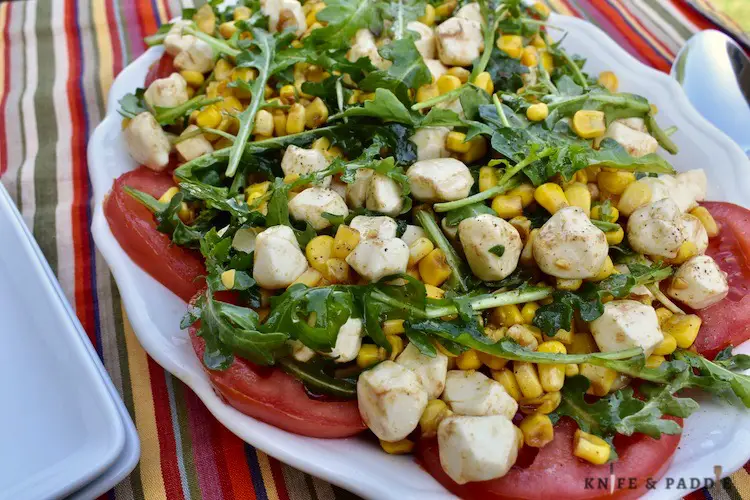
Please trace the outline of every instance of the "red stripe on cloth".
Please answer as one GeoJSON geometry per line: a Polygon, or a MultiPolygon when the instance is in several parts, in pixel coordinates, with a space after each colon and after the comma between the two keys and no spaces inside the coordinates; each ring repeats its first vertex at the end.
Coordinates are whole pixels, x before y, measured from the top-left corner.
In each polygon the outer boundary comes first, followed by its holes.
{"type": "Polygon", "coordinates": [[[155,415],[155,419],[159,443],[161,469],[166,495],[171,500],[183,499],[184,495],[177,460],[177,451],[168,393],[166,386],[164,371],[151,357],[147,357],[155,415]]]}
{"type": "Polygon", "coordinates": [[[191,389],[185,388],[184,393],[188,421],[190,425],[192,449],[197,478],[200,489],[204,498],[216,499],[227,498],[223,475],[225,469],[219,466],[216,459],[217,450],[219,446],[215,434],[215,419],[208,411],[204,405],[191,389]]]}
{"type": "Polygon", "coordinates": [[[677,7],[679,11],[701,30],[710,29],[719,29],[723,31],[723,29],[715,24],[693,8],[690,4],[682,0],[671,0],[671,3],[677,7]]]}
{"type": "Polygon", "coordinates": [[[248,466],[246,458],[244,442],[232,433],[220,423],[214,419],[217,428],[216,432],[220,447],[223,451],[224,457],[225,471],[231,483],[231,495],[226,495],[231,498],[240,498],[250,500],[256,499],[256,492],[250,477],[251,473],[248,466]]]}
{"type": "Polygon", "coordinates": [[[277,460],[269,456],[269,460],[270,466],[272,473],[274,482],[276,486],[277,493],[280,500],[289,500],[289,496],[284,477],[281,463],[277,460]]]}
{"type": "MultiPolygon", "coordinates": [[[[137,12],[140,20],[141,32],[147,35],[154,34],[158,29],[158,24],[156,20],[159,18],[158,12],[154,10],[153,5],[150,0],[136,0],[136,6],[137,12]]],[[[141,39],[141,45],[145,50],[145,44],[141,39]]]]}
{"type": "Polygon", "coordinates": [[[630,11],[626,3],[620,0],[608,0],[608,4],[618,11],[622,17],[624,21],[628,23],[634,29],[636,33],[639,33],[649,46],[664,59],[671,63],[676,54],[670,50],[667,46],[663,44],[659,37],[655,35],[643,24],[639,18],[630,11]],[[626,18],[626,12],[628,15],[626,18]]]}
{"type": "Polygon", "coordinates": [[[5,24],[2,28],[3,46],[3,52],[0,56],[3,58],[4,77],[2,93],[2,99],[0,99],[0,179],[8,168],[8,162],[7,153],[8,141],[6,135],[6,120],[4,119],[10,86],[10,69],[11,65],[10,50],[10,23],[12,14],[13,2],[6,5],[6,17],[5,24]]]}
{"type": "MultiPolygon", "coordinates": [[[[115,11],[114,0],[106,0],[105,5],[105,11],[108,27],[108,33],[111,41],[112,51],[112,63],[113,75],[117,76],[123,68],[123,49],[119,35],[118,37],[119,31],[115,16],[115,11]]],[[[106,95],[102,97],[106,99],[106,95]]]]}

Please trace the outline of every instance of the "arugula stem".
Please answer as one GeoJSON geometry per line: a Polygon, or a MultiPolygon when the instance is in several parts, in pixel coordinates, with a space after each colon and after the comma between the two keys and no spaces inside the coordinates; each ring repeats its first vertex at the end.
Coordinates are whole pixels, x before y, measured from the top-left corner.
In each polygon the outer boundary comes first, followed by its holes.
{"type": "Polygon", "coordinates": [[[448,264],[452,271],[448,281],[449,286],[454,289],[464,293],[469,293],[469,284],[463,268],[463,262],[452,245],[447,239],[440,228],[434,216],[426,210],[416,210],[415,216],[417,221],[422,227],[431,239],[444,253],[448,264]]]}
{"type": "MultiPolygon", "coordinates": [[[[532,287],[521,290],[519,289],[493,294],[487,294],[479,296],[471,300],[470,304],[473,310],[478,311],[501,306],[506,305],[518,304],[527,302],[540,300],[548,297],[553,293],[554,289],[550,287],[532,287]]],[[[453,306],[427,308],[423,316],[429,319],[433,319],[458,313],[457,307],[453,306]]]]}
{"type": "Polygon", "coordinates": [[[495,18],[491,28],[488,26],[485,27],[484,40],[484,45],[485,49],[478,63],[472,70],[470,77],[470,81],[473,81],[476,76],[483,72],[488,65],[491,55],[495,37],[500,22],[508,17],[507,7],[505,4],[501,4],[495,12],[495,18]]]}
{"type": "Polygon", "coordinates": [[[679,149],[666,132],[660,127],[651,113],[649,113],[645,119],[647,127],[651,135],[656,139],[660,146],[670,153],[673,154],[678,154],[679,149]]]}
{"type": "Polygon", "coordinates": [[[168,33],[156,33],[149,36],[144,37],[144,41],[148,47],[151,47],[163,44],[164,41],[168,33]]]}
{"type": "Polygon", "coordinates": [[[588,90],[588,85],[585,78],[582,73],[579,67],[567,53],[567,52],[562,49],[558,49],[561,55],[566,63],[572,70],[574,74],[575,78],[584,90],[588,90]]]}
{"type": "Polygon", "coordinates": [[[445,101],[451,100],[460,96],[467,84],[465,84],[460,87],[446,93],[419,103],[417,103],[411,106],[411,109],[415,111],[430,107],[445,101]]]}
{"type": "Polygon", "coordinates": [[[166,109],[166,110],[155,114],[155,118],[158,123],[163,125],[171,123],[176,119],[184,115],[189,111],[198,109],[220,101],[222,98],[215,98],[211,99],[204,95],[198,95],[180,105],[166,109]]]}
{"type": "Polygon", "coordinates": [[[241,53],[241,51],[232,47],[224,41],[220,40],[190,26],[188,26],[183,28],[182,33],[186,33],[192,35],[201,40],[209,44],[216,53],[223,54],[235,58],[241,53]]]}
{"type": "Polygon", "coordinates": [[[314,373],[306,369],[304,364],[299,363],[289,358],[281,358],[278,361],[284,371],[292,375],[303,382],[308,387],[320,391],[321,393],[346,399],[351,399],[356,398],[356,385],[349,381],[337,379],[321,373],[314,373]]]}
{"type": "Polygon", "coordinates": [[[509,122],[502,107],[502,103],[496,93],[492,97],[496,110],[501,121],[504,127],[510,127],[509,122]]]}
{"type": "Polygon", "coordinates": [[[664,128],[664,133],[669,137],[670,137],[679,130],[677,126],[672,126],[665,129],[664,128]]]}
{"type": "Polygon", "coordinates": [[[379,291],[372,291],[371,297],[374,299],[398,309],[404,310],[417,317],[423,318],[427,317],[425,311],[402,301],[397,300],[379,291]]]}
{"type": "Polygon", "coordinates": [[[657,283],[651,283],[645,285],[658,301],[662,303],[667,309],[676,314],[686,314],[665,295],[661,291],[657,283]]]}
{"type": "Polygon", "coordinates": [[[619,224],[604,221],[593,219],[591,219],[591,223],[605,233],[617,230],[620,227],[619,224]]]}

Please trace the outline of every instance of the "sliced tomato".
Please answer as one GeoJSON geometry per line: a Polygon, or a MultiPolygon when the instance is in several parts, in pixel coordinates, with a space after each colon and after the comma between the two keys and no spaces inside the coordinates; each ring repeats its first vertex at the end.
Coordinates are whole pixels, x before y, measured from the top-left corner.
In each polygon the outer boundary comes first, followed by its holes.
{"type": "Polygon", "coordinates": [[[694,345],[700,353],[711,359],[722,349],[730,345],[737,346],[750,338],[750,211],[734,204],[721,202],[707,202],[702,204],[712,215],[719,225],[719,235],[710,239],[707,254],[714,258],[721,269],[728,274],[729,293],[726,299],[710,307],[696,312],[702,319],[702,327],[694,345]]]}
{"type": "Polygon", "coordinates": [[[203,286],[202,277],[206,273],[202,258],[198,252],[173,245],[169,236],[156,230],[156,222],[152,213],[144,206],[124,191],[123,187],[128,186],[158,198],[168,189],[175,185],[170,173],[152,171],[142,166],[135,170],[124,174],[115,181],[112,190],[105,201],[104,212],[114,236],[132,260],[157,280],[185,301],[189,301],[203,286]]]}
{"type": "MultiPolygon", "coordinates": [[[[424,439],[418,444],[417,455],[419,463],[444,486],[454,494],[466,500],[480,499],[484,500],[527,499],[553,498],[558,500],[613,498],[627,499],[640,497],[647,490],[647,480],[656,481],[666,473],[681,436],[663,436],[658,440],[639,434],[630,437],[618,436],[614,442],[619,458],[612,466],[606,465],[597,466],[573,457],[573,436],[577,426],[571,419],[563,418],[556,427],[553,441],[539,450],[536,456],[527,457],[519,456],[517,463],[504,477],[495,480],[459,485],[450,479],[441,467],[437,442],[436,438],[424,439]],[[613,472],[616,478],[613,483],[610,476],[613,472]],[[616,486],[610,495],[610,484],[616,486]]],[[[526,446],[521,453],[530,451],[526,446]]]]}
{"type": "Polygon", "coordinates": [[[163,78],[169,77],[175,70],[173,57],[169,54],[165,52],[158,61],[154,62],[150,67],[144,83],[145,88],[148,88],[153,81],[163,78]]]}

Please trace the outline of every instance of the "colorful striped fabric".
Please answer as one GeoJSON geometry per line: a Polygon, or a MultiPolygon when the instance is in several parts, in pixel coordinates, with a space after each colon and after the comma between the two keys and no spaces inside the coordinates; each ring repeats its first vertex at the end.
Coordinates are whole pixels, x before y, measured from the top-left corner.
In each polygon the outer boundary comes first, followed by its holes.
{"type": "MultiPolygon", "coordinates": [[[[0,3],[0,177],[32,230],[136,422],[142,443],[142,460],[130,477],[107,495],[113,498],[184,499],[260,498],[328,499],[352,496],[347,492],[282,464],[246,444],[216,422],[193,392],[158,366],[141,348],[123,313],[117,288],[91,237],[91,189],[87,172],[86,141],[105,113],[105,98],[115,75],[145,49],[142,39],[185,7],[193,6],[193,0],[20,0],[0,3]]],[[[578,16],[597,24],[642,61],[667,72],[678,49],[696,30],[709,26],[705,19],[689,14],[682,6],[662,0],[548,0],[551,7],[558,12],[578,16]]],[[[750,498],[750,469],[744,469],[710,491],[699,492],[695,497],[750,498]]]]}

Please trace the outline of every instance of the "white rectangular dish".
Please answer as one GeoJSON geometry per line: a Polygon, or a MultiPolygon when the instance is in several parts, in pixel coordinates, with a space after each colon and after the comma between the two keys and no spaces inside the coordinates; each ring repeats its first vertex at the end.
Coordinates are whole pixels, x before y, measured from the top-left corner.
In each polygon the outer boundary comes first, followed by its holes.
{"type": "MultiPolygon", "coordinates": [[[[214,392],[189,343],[187,333],[178,329],[186,305],[133,263],[114,238],[104,217],[102,203],[115,178],[137,166],[127,153],[121,136],[120,117],[117,113],[118,99],[142,84],[149,65],[161,55],[160,49],[151,49],[123,71],[115,81],[110,91],[107,117],[95,132],[89,144],[88,156],[94,188],[95,213],[93,227],[95,241],[113,271],[134,329],[144,348],[159,364],[189,385],[223,424],[244,440],[284,462],[369,498],[449,498],[453,497],[409,458],[385,455],[376,444],[360,439],[330,440],[313,439],[291,434],[245,416],[224,403],[214,392]]],[[[676,82],[664,74],[643,65],[628,54],[604,33],[589,23],[573,18],[553,16],[551,23],[569,31],[563,47],[588,59],[586,70],[594,73],[608,68],[618,75],[622,89],[644,95],[659,106],[661,125],[676,125],[680,130],[674,137],[681,153],[670,159],[678,170],[705,168],[709,176],[709,199],[750,205],[750,177],[739,174],[750,171],[750,162],[734,143],[700,116],[692,107],[676,82]]],[[[714,465],[721,464],[725,475],[741,467],[750,457],[750,413],[711,401],[704,401],[699,412],[688,419],[681,445],[667,474],[669,478],[714,477],[714,465]]],[[[689,490],[666,489],[662,480],[651,496],[655,498],[680,498],[689,490]]]]}

